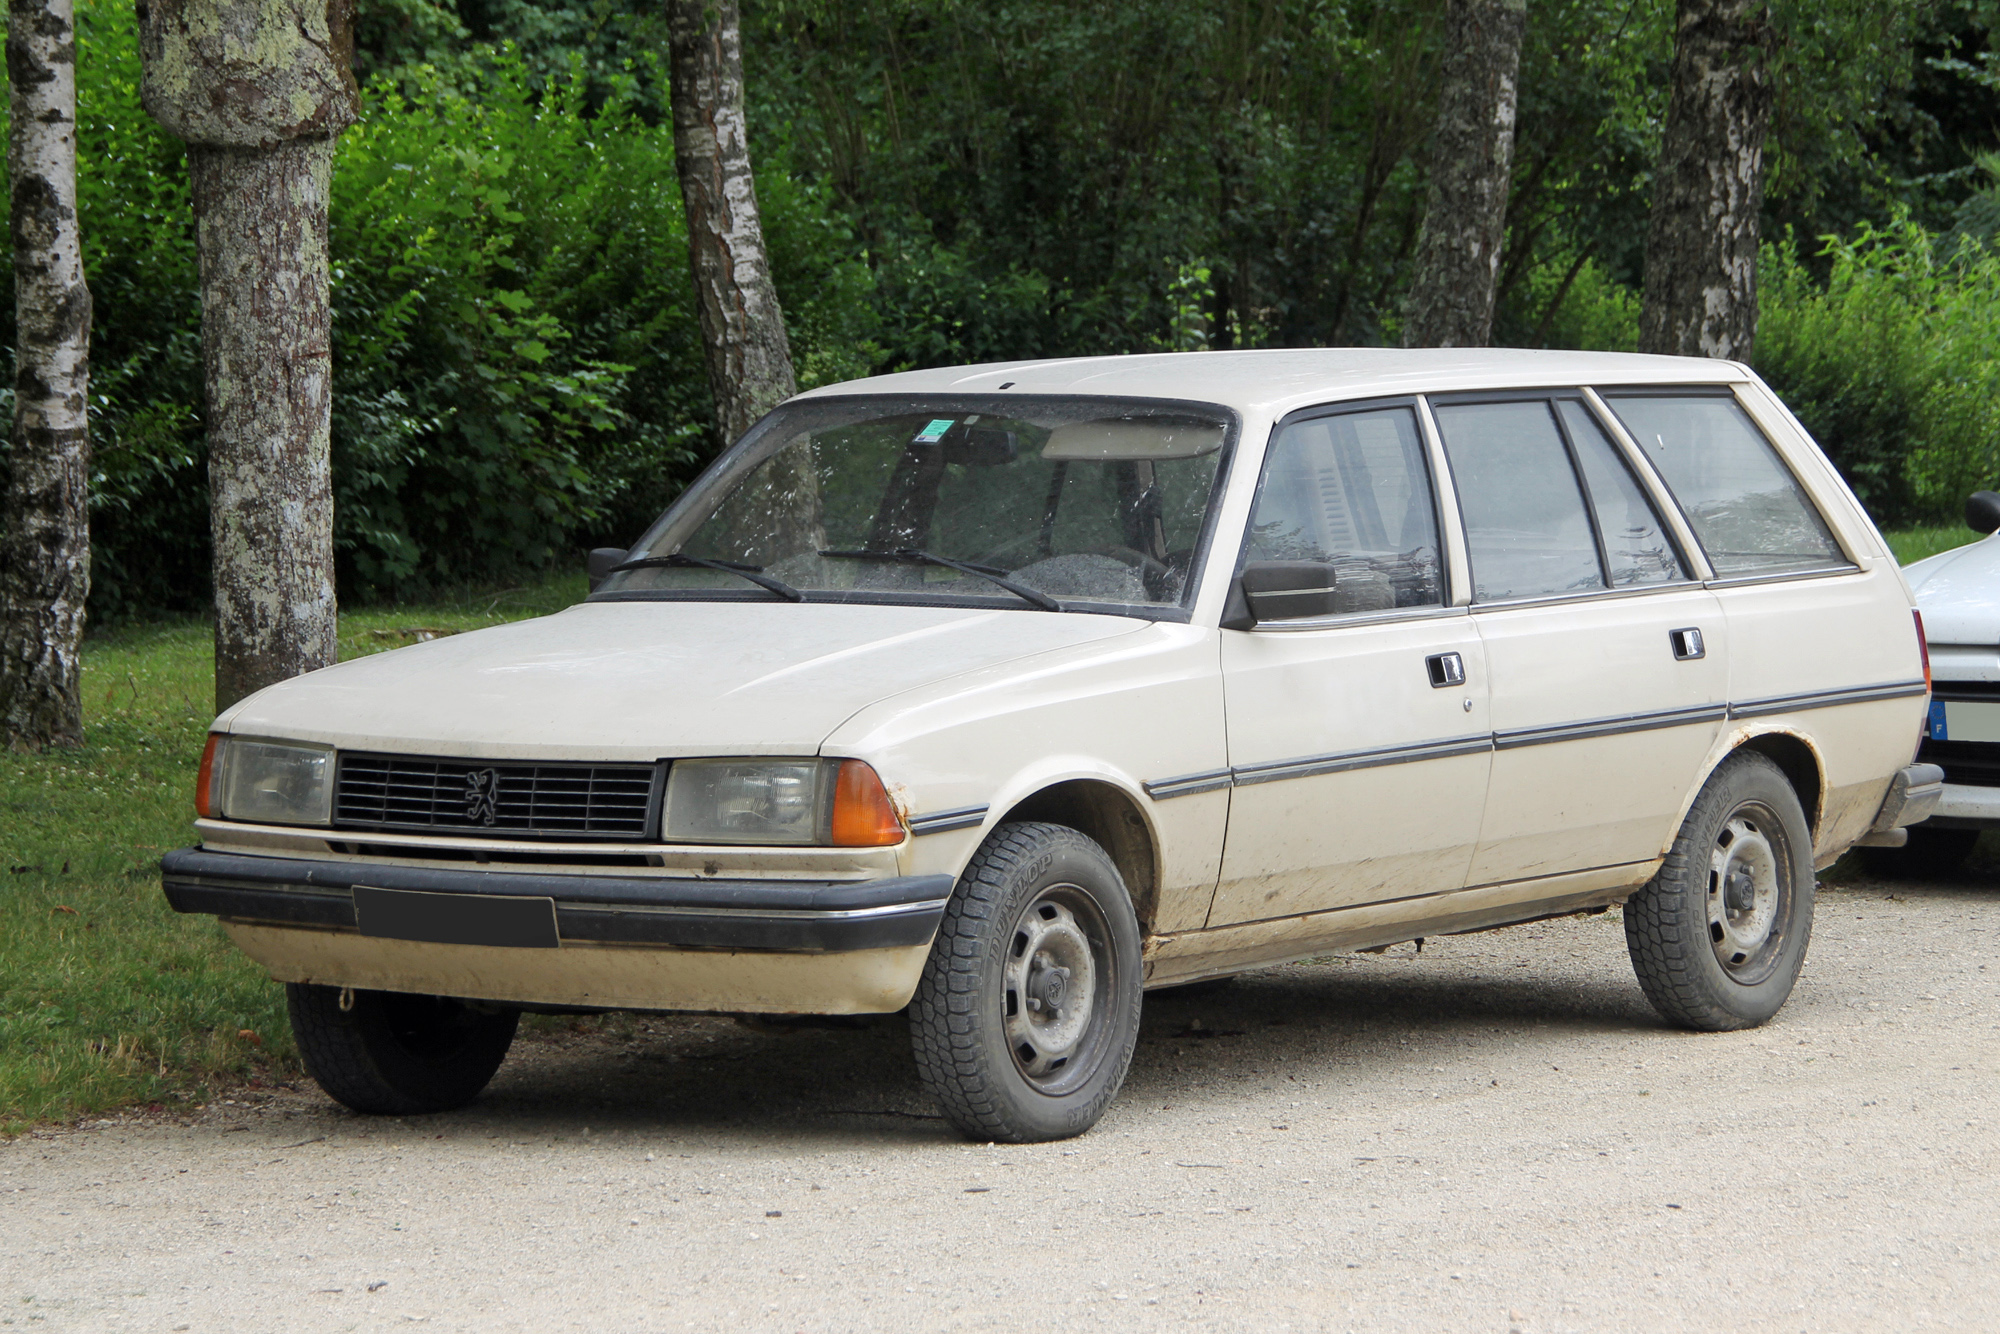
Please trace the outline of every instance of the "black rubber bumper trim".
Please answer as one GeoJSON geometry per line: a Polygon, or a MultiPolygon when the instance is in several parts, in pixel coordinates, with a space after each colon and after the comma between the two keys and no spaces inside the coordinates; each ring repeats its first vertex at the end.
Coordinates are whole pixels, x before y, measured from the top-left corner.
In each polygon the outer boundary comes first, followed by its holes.
{"type": "Polygon", "coordinates": [[[563,941],[663,945],[702,948],[830,953],[929,944],[954,883],[949,875],[898,877],[856,882],[670,879],[433,868],[231,854],[191,848],[168,853],[162,860],[163,885],[170,905],[178,911],[289,925],[355,930],[352,889],[356,885],[435,892],[552,898],[563,941]]]}

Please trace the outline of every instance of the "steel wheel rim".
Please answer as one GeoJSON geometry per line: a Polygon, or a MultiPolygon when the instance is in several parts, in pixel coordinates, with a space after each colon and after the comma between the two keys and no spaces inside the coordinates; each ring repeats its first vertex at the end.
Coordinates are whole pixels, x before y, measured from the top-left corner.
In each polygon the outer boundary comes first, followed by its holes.
{"type": "Polygon", "coordinates": [[[1745,802],[1730,812],[1712,844],[1705,905],[1708,934],[1717,960],[1727,975],[1744,985],[1754,985],[1770,975],[1785,944],[1785,925],[1791,898],[1790,847],[1777,815],[1761,803],[1745,802]]]}
{"type": "Polygon", "coordinates": [[[1093,897],[1079,885],[1060,884],[1045,887],[1023,908],[1007,938],[1005,960],[1000,979],[1003,1030],[1015,1068],[1032,1089],[1057,1097],[1087,1081],[1101,1052],[1113,980],[1108,924],[1093,897]]]}

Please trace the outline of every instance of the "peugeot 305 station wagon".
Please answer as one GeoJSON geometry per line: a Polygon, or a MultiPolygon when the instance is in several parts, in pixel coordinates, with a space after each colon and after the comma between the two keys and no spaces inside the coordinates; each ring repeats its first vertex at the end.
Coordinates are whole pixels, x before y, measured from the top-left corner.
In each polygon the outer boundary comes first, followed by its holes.
{"type": "Polygon", "coordinates": [[[919,1076],[957,1128],[985,1140],[1074,1136],[1102,1115],[1132,1057],[1143,991],[1300,959],[1620,904],[1639,985],[1669,1022],[1714,1031],[1763,1023],[1788,997],[1808,946],[1816,870],[1858,841],[1893,842],[1939,795],[1936,771],[1913,765],[1928,689],[1910,592],[1870,521],[1798,423],[1751,371],[1731,363],[1622,355],[1340,349],[1099,358],[912,372],[818,389],[789,400],[722,455],[631,550],[593,554],[594,592],[570,610],[334,666],[260,691],[217,719],[200,772],[198,846],[165,857],[164,890],[178,910],[217,915],[232,939],[283,984],[306,1066],[331,1096],[362,1112],[410,1114],[464,1105],[496,1072],[523,1010],[574,1008],[836,1016],[907,1011],[919,1076]]]}

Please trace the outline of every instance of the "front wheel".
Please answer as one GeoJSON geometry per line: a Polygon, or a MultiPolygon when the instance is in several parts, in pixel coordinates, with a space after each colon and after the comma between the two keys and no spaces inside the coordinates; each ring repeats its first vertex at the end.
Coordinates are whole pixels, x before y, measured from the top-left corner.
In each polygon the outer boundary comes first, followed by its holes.
{"type": "Polygon", "coordinates": [[[1136,1042],[1141,1004],[1140,935],[1132,903],[1116,868],[1100,845],[1074,829],[1045,823],[1009,823],[997,828],[971,860],[949,903],[910,1010],[910,1028],[919,1075],[950,1121],[970,1138],[1018,1143],[1080,1135],[1098,1120],[1122,1084],[1136,1042]]]}
{"type": "Polygon", "coordinates": [[[290,983],[286,989],[291,1025],[307,1070],[331,1097],[360,1113],[410,1116],[451,1110],[468,1104],[488,1083],[510,1048],[519,1019],[518,1011],[484,1012],[460,1000],[444,997],[290,983]]]}
{"type": "Polygon", "coordinates": [[[1696,1030],[1723,1031],[1757,1026],[1772,1017],[1788,998],[1804,961],[1810,931],[1815,890],[1810,835],[1796,794],[1779,766],[1756,752],[1739,751],[1718,767],[1691,808],[1658,874],[1624,906],[1628,946],[1638,980],[1651,1003],[1670,1022],[1696,1030]]]}

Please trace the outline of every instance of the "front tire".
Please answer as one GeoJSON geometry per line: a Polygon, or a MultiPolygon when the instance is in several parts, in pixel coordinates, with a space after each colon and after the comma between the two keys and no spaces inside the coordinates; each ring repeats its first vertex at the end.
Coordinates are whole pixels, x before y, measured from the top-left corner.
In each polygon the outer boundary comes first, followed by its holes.
{"type": "Polygon", "coordinates": [[[1115,866],[1100,845],[1074,829],[1042,822],[999,825],[974,856],[951,897],[910,1010],[910,1028],[919,1075],[953,1125],[970,1138],[1011,1143],[1043,1141],[1080,1135],[1099,1119],[1122,1084],[1137,1038],[1142,992],[1140,933],[1130,898],[1115,866]]]}
{"type": "Polygon", "coordinates": [[[1703,1031],[1737,1030],[1763,1024],[1785,1004],[1803,964],[1810,933],[1815,886],[1809,829],[1795,792],[1779,766],[1756,752],[1739,751],[1718,767],[1691,808],[1658,874],[1625,904],[1624,919],[1630,955],[1641,987],[1657,1011],[1672,1024],[1703,1031]]]}
{"type": "Polygon", "coordinates": [[[351,1009],[341,1009],[342,988],[293,983],[286,986],[291,1025],[306,1068],[327,1094],[357,1112],[384,1115],[418,1115],[452,1110],[470,1103],[488,1083],[510,1048],[519,1020],[519,1011],[483,1012],[462,1001],[445,997],[365,990],[349,990],[351,1009]]]}

